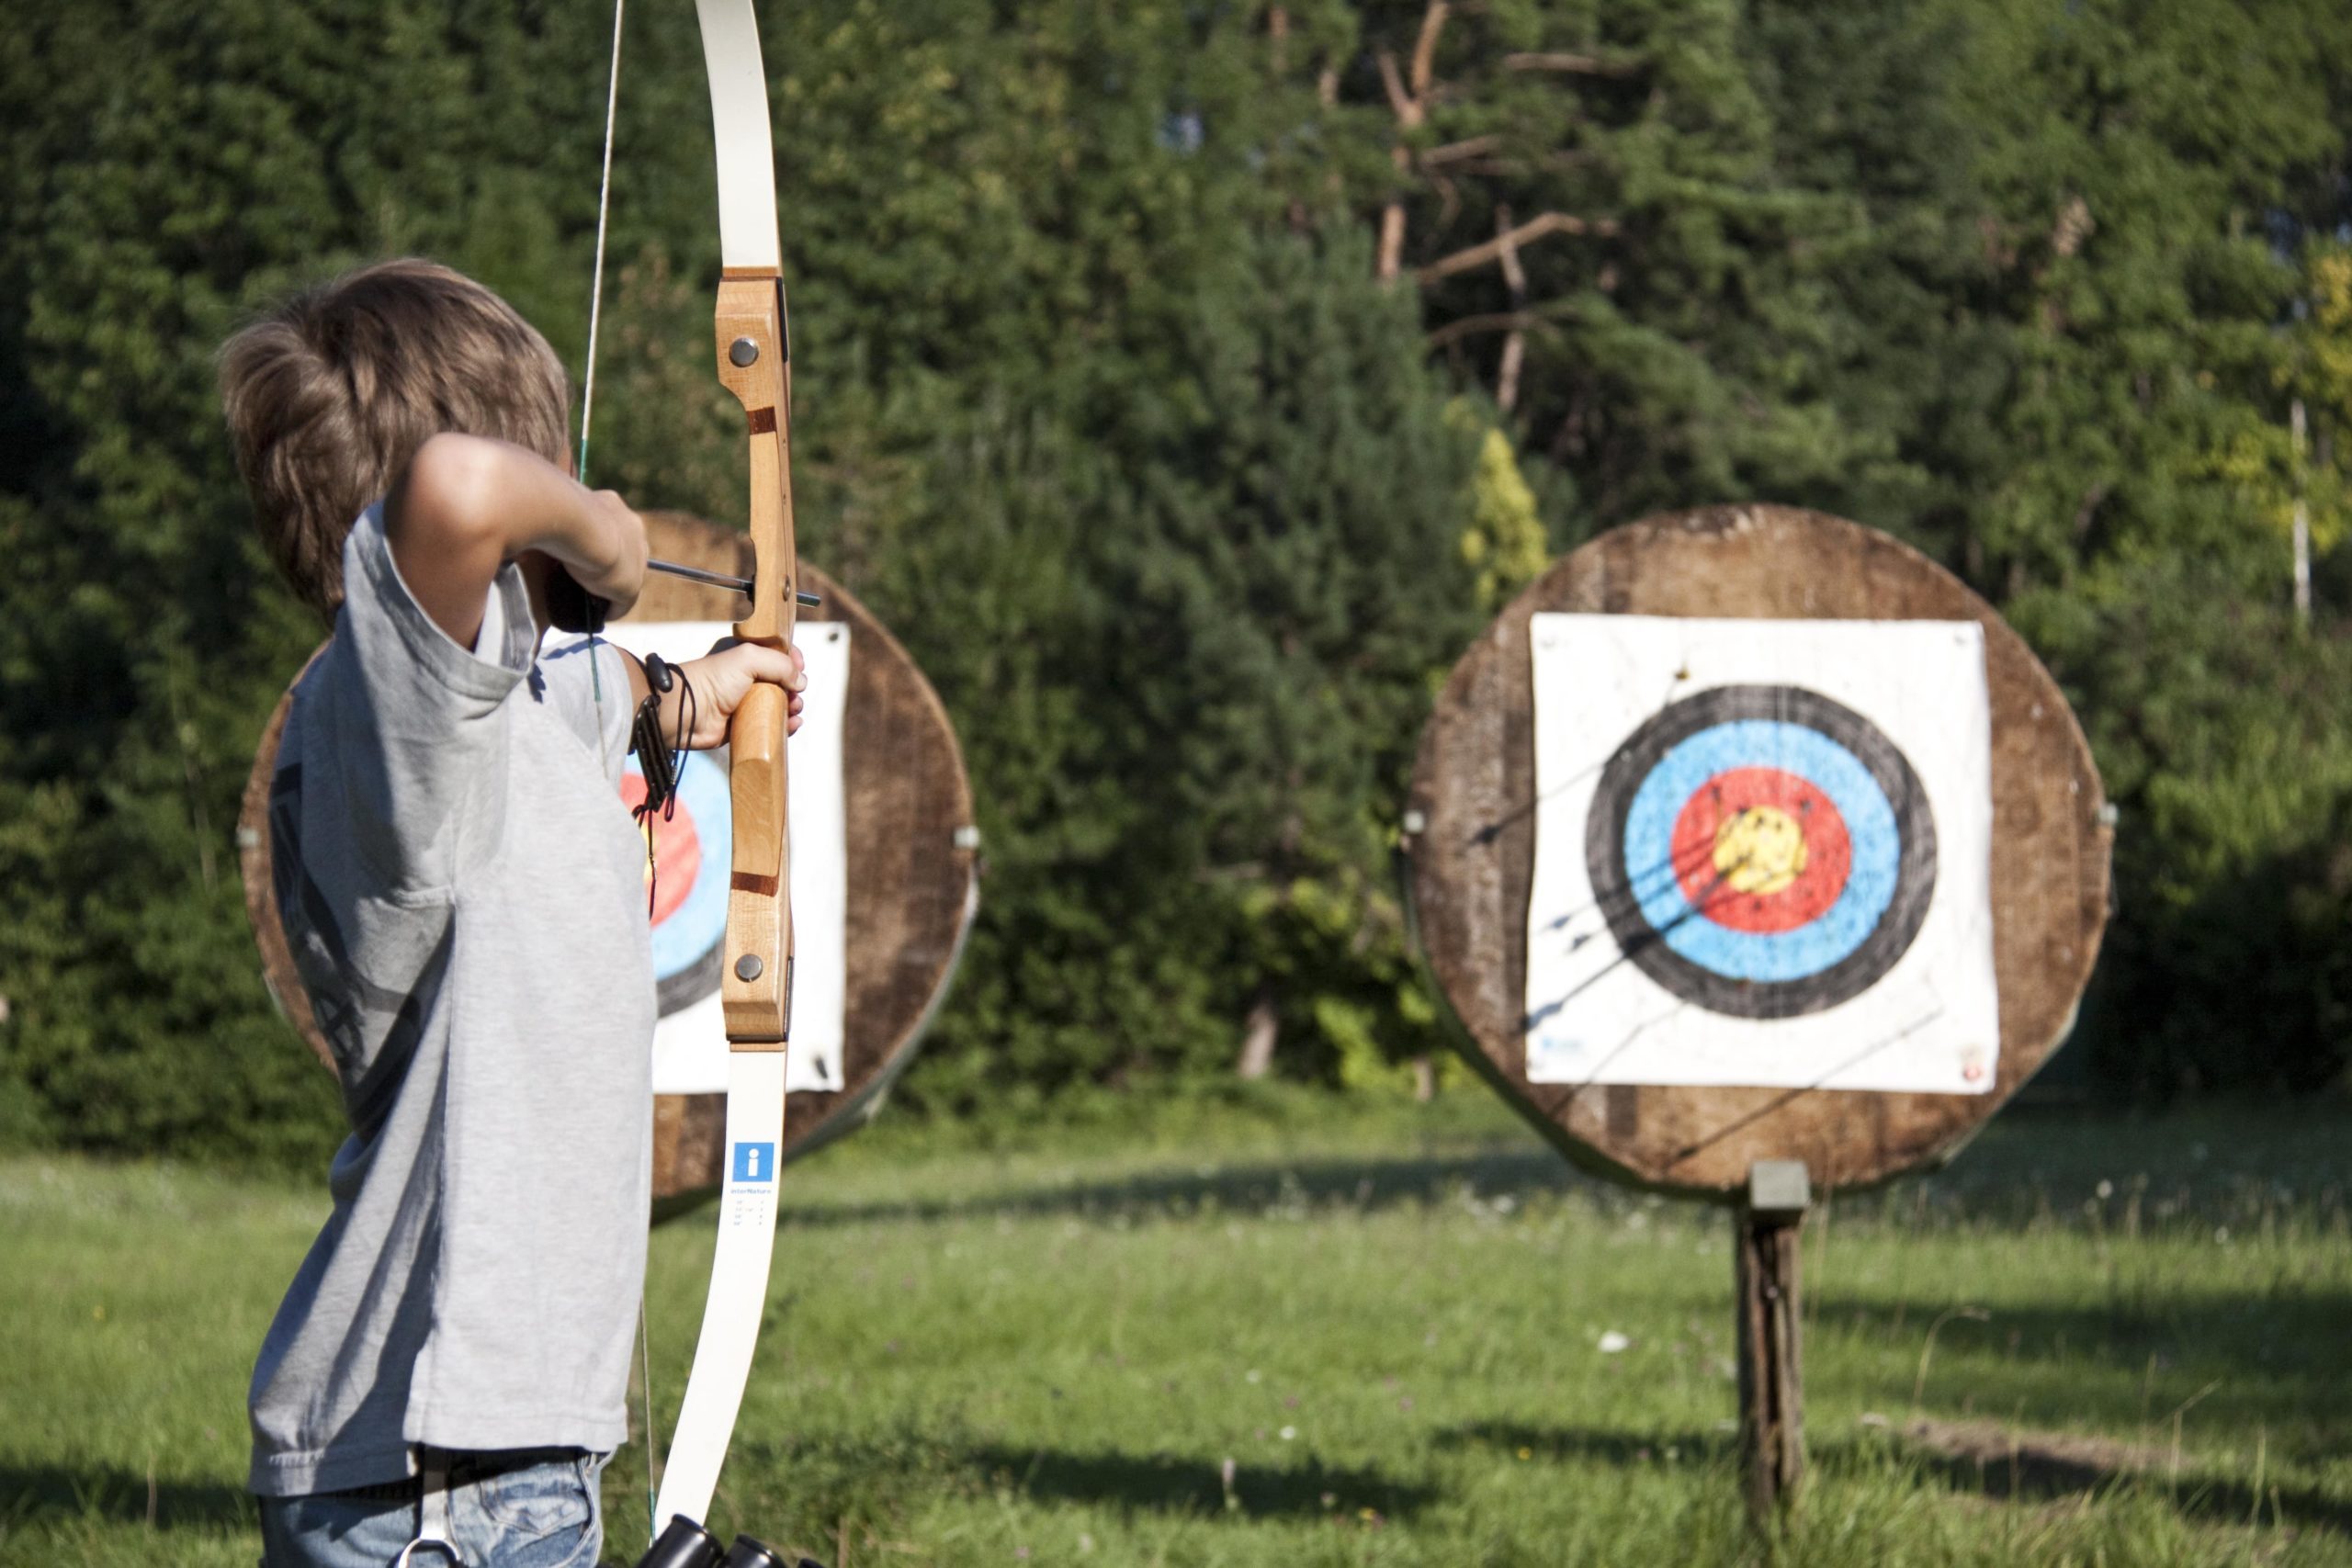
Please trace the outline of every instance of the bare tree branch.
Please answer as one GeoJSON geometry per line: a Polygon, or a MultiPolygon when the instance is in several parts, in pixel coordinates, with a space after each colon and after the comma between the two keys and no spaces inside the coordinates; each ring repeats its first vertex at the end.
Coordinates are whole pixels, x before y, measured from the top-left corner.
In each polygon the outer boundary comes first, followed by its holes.
{"type": "Polygon", "coordinates": [[[1392,110],[1402,126],[1410,127],[1419,124],[1419,106],[1413,101],[1401,77],[1394,55],[1384,48],[1376,55],[1377,65],[1392,110]]]}
{"type": "MultiPolygon", "coordinates": [[[[1515,314],[1524,314],[1527,302],[1527,281],[1511,232],[1510,209],[1507,205],[1497,208],[1498,243],[1501,246],[1498,257],[1515,314]]],[[[1524,356],[1526,333],[1524,327],[1515,327],[1507,334],[1498,365],[1495,397],[1499,409],[1507,413],[1515,409],[1524,356]]]]}
{"type": "MultiPolygon", "coordinates": [[[[1406,231],[1406,215],[1403,196],[1401,192],[1392,196],[1383,209],[1376,255],[1375,277],[1385,284],[1399,276],[1406,231]]],[[[1405,166],[1406,152],[1401,144],[1393,150],[1393,160],[1402,174],[1405,166]]]]}
{"type": "Polygon", "coordinates": [[[1442,175],[1432,174],[1430,177],[1439,193],[1442,201],[1435,227],[1441,231],[1448,228],[1460,214],[1462,205],[1458,186],[1453,180],[1442,175]]]}
{"type": "Polygon", "coordinates": [[[1413,56],[1411,82],[1415,98],[1425,104],[1430,90],[1436,46],[1450,10],[1448,0],[1431,0],[1425,12],[1413,56]]]}
{"type": "Polygon", "coordinates": [[[1416,270],[1416,282],[1424,286],[1481,266],[1498,259],[1506,251],[1521,247],[1555,233],[1610,235],[1620,231],[1617,221],[1607,219],[1589,220],[1555,211],[1540,216],[1508,231],[1491,241],[1460,251],[1416,270]]]}
{"type": "Polygon", "coordinates": [[[1520,52],[1506,55],[1502,62],[1507,70],[1521,72],[1540,72],[1623,78],[1637,74],[1644,68],[1639,62],[1604,60],[1594,56],[1566,52],[1520,52]]]}
{"type": "Polygon", "coordinates": [[[1385,88],[1398,124],[1399,135],[1391,151],[1392,164],[1399,177],[1399,186],[1383,208],[1374,276],[1384,283],[1399,276],[1406,233],[1406,212],[1402,185],[1414,164],[1407,141],[1408,133],[1425,124],[1436,46],[1450,9],[1448,0],[1429,0],[1410,64],[1410,87],[1401,76],[1393,54],[1385,49],[1378,52],[1377,62],[1385,88]]]}
{"type": "Polygon", "coordinates": [[[1427,334],[1427,344],[1434,351],[1469,337],[1492,333],[1533,330],[1549,325],[1544,318],[1532,311],[1516,311],[1465,317],[1449,322],[1427,334]]]}
{"type": "Polygon", "coordinates": [[[1464,159],[1479,157],[1498,151],[1503,143],[1500,135],[1483,135],[1421,152],[1419,161],[1425,170],[1464,159]]]}

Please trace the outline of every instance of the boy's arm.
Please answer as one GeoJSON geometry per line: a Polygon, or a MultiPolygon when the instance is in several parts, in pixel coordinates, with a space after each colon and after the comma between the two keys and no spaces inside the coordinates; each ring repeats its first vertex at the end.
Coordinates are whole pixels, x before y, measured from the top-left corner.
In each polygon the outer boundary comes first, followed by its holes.
{"type": "Polygon", "coordinates": [[[546,622],[546,584],[555,563],[566,568],[588,593],[608,600],[616,615],[633,605],[642,583],[647,547],[642,521],[612,491],[591,491],[556,466],[520,446],[487,438],[444,433],[426,439],[395,479],[385,504],[385,533],[394,563],[417,606],[461,648],[472,649],[480,633],[489,588],[504,563],[523,565],[536,615],[546,622]]]}

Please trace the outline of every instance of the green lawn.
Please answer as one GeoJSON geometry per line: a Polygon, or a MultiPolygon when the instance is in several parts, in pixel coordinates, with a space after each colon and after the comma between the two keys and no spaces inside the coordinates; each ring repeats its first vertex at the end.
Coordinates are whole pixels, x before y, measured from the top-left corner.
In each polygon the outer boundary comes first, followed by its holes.
{"type": "MultiPolygon", "coordinates": [[[[2322,1563],[2352,1564],[2352,1110],[2120,1120],[2011,1111],[1942,1176],[1830,1203],[1807,1230],[1806,1359],[1813,1485],[1775,1553],[1748,1537],[1734,1499],[1728,1238],[1721,1216],[1578,1179],[1473,1089],[1425,1109],[1273,1096],[1102,1112],[986,1146],[974,1130],[886,1122],[791,1171],[768,1328],[721,1494],[718,1522],[854,1563],[1474,1564],[2322,1563]]],[[[316,1192],[190,1171],[16,1157],[0,1175],[0,1563],[253,1563],[258,1551],[243,1473],[243,1394],[254,1345],[322,1212],[316,1192]]],[[[657,1233],[650,1295],[655,1406],[666,1432],[693,1343],[712,1234],[705,1213],[657,1233]]],[[[646,1520],[641,1446],[612,1467],[610,1560],[632,1560],[646,1520]]]]}

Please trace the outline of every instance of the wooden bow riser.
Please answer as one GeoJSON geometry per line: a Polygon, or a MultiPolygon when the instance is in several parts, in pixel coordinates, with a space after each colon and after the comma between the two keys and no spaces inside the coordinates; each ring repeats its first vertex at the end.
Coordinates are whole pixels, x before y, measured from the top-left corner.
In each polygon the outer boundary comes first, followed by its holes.
{"type": "MultiPolygon", "coordinates": [[[[725,1025],[731,1050],[783,1050],[789,1033],[793,944],[789,902],[788,772],[786,759],[789,694],[781,685],[757,682],[732,716],[729,733],[733,852],[729,890],[729,950],[721,981],[725,1025]]],[[[740,639],[781,649],[789,643],[794,628],[797,571],[789,467],[790,374],[781,281],[774,273],[729,273],[720,285],[715,319],[718,378],[743,407],[747,421],[750,480],[749,534],[756,552],[752,611],[733,629],[740,639]]]]}

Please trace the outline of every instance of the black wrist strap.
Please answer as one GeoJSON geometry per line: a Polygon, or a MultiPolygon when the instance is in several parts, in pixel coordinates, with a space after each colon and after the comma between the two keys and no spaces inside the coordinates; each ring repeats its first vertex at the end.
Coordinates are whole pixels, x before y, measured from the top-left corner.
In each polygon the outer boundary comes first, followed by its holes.
{"type": "Polygon", "coordinates": [[[645,832],[648,866],[647,880],[649,917],[655,907],[655,854],[652,825],[655,818],[669,821],[674,814],[679,781],[685,759],[686,742],[698,722],[698,698],[684,672],[655,654],[637,658],[649,690],[637,708],[632,724],[631,750],[637,755],[646,787],[646,796],[632,811],[645,832]],[[673,745],[664,743],[660,722],[661,699],[674,687],[678,694],[673,745]]]}
{"type": "Polygon", "coordinates": [[[658,812],[666,817],[676,792],[677,781],[673,755],[661,735],[658,713],[659,698],[650,694],[639,706],[633,723],[631,748],[638,757],[647,787],[646,799],[635,809],[640,817],[658,812]]]}
{"type": "MultiPolygon", "coordinates": [[[[633,720],[631,748],[637,756],[647,784],[646,799],[636,810],[641,818],[657,811],[668,818],[676,793],[683,747],[675,750],[664,744],[658,718],[662,696],[674,684],[684,688],[686,684],[657,653],[639,660],[649,691],[639,705],[633,720]]],[[[685,694],[681,690],[682,727],[685,694]]]]}

